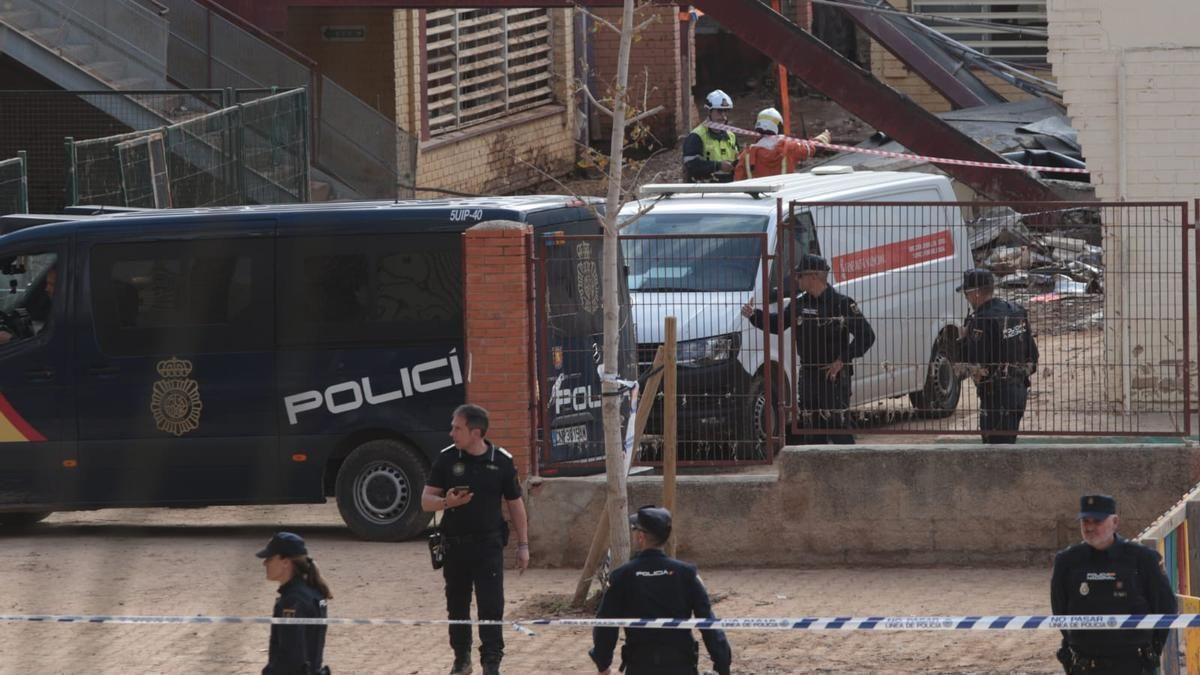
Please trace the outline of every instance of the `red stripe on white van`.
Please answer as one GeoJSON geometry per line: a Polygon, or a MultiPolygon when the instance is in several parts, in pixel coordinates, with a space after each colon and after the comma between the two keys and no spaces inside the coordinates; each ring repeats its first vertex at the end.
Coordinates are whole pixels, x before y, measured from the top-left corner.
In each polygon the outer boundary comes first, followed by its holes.
{"type": "Polygon", "coordinates": [[[832,266],[835,280],[843,282],[915,264],[952,256],[954,252],[954,243],[951,231],[947,230],[932,234],[888,244],[834,257],[832,266]]]}

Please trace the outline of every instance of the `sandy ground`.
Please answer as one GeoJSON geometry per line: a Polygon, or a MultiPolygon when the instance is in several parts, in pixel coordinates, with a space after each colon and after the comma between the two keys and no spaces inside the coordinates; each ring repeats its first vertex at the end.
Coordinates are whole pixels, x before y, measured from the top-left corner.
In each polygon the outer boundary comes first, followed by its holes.
{"type": "MultiPolygon", "coordinates": [[[[0,603],[2,613],[46,613],[259,615],[269,613],[275,591],[252,554],[281,526],[301,531],[334,590],[332,616],[435,618],[444,616],[441,576],[429,568],[424,543],[385,544],[358,541],[340,525],[334,506],[216,508],[197,510],[121,510],[57,515],[28,533],[6,535],[0,548],[0,584],[6,591],[0,603]]],[[[705,570],[704,577],[723,617],[758,617],[1045,613],[1049,568],[1029,569],[769,569],[705,570]]],[[[732,632],[736,673],[1053,673],[1056,635],[1046,632],[967,634],[952,632],[906,633],[794,633],[732,632]]],[[[266,626],[203,626],[41,625],[0,623],[0,673],[257,673],[265,661],[266,626]]],[[[334,627],[328,635],[327,658],[335,673],[431,674],[448,672],[450,656],[443,627],[334,627]]],[[[586,656],[591,635],[579,629],[541,628],[535,638],[507,630],[506,673],[550,674],[595,672],[586,656]]],[[[508,618],[528,617],[560,602],[574,587],[576,571],[536,569],[508,577],[508,618]]]]}

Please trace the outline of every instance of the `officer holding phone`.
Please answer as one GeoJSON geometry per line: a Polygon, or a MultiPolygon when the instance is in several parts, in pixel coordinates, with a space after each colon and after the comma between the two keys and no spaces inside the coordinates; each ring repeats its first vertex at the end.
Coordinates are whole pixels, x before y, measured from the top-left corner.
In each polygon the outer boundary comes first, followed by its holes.
{"type": "MultiPolygon", "coordinates": [[[[480,620],[501,620],[503,616],[503,551],[509,539],[509,530],[502,513],[502,498],[507,504],[517,540],[517,563],[523,573],[529,562],[527,519],[518,473],[511,455],[485,438],[489,423],[488,412],[479,406],[467,404],[458,407],[452,417],[450,434],[453,444],[442,451],[435,461],[422,496],[422,509],[428,512],[444,511],[442,529],[445,557],[443,571],[449,619],[469,619],[472,589],[475,595],[480,620]]],[[[500,626],[481,626],[479,630],[481,666],[484,675],[497,675],[505,646],[500,626]]],[[[469,625],[453,625],[449,627],[450,643],[455,654],[451,675],[465,675],[472,672],[472,633],[469,625]]]]}

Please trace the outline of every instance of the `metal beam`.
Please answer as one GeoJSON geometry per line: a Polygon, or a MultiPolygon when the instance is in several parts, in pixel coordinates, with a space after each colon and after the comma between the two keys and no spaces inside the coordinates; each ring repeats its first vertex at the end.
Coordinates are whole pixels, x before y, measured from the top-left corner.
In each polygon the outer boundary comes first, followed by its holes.
{"type": "MultiPolygon", "coordinates": [[[[912,26],[907,18],[887,15],[864,8],[843,5],[838,8],[844,12],[859,26],[951,102],[955,108],[966,108],[1003,103],[1007,100],[985,84],[957,57],[951,56],[927,35],[912,26]]],[[[871,4],[884,9],[895,9],[885,0],[873,0],[871,4]]]]}
{"type": "MultiPolygon", "coordinates": [[[[1005,159],[877,79],[757,0],[690,0],[694,6],[849,111],[918,154],[971,161],[1007,163],[1005,159]]],[[[1044,184],[1024,172],[949,165],[940,168],[984,195],[997,200],[1054,201],[1060,198],[1044,184]]]]}

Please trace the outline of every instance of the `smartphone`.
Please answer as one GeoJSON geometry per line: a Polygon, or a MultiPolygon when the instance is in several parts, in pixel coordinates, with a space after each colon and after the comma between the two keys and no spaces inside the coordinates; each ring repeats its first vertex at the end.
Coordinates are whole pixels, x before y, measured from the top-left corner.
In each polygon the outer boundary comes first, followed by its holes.
{"type": "Polygon", "coordinates": [[[451,488],[451,492],[468,493],[472,492],[470,486],[464,485],[462,486],[456,486],[451,488]]]}

